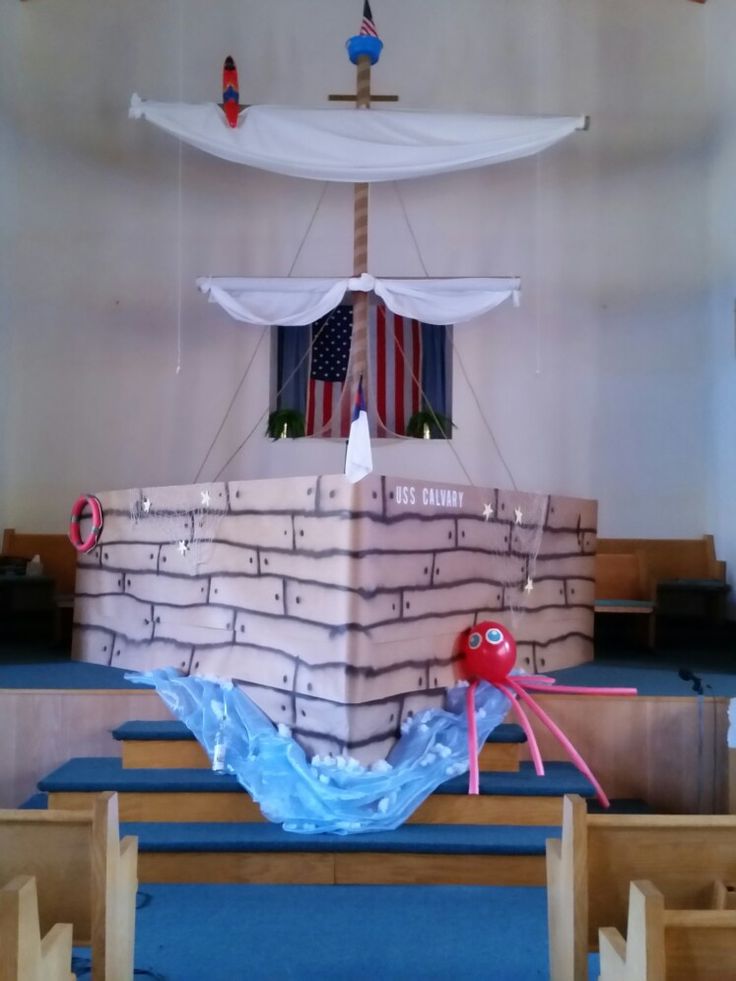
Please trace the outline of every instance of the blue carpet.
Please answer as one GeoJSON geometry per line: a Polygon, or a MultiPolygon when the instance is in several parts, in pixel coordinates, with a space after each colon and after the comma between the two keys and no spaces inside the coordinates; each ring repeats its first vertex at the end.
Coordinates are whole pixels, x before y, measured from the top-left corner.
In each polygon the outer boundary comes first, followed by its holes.
{"type": "MultiPolygon", "coordinates": [[[[216,773],[209,769],[124,769],[118,757],[78,757],[66,762],[39,781],[38,789],[47,792],[88,792],[106,789],[124,792],[191,792],[204,791],[217,793],[232,792],[245,792],[233,774],[216,773]]],[[[560,795],[571,792],[591,797],[593,791],[589,781],[569,762],[549,762],[545,764],[545,776],[538,777],[531,762],[522,762],[518,772],[484,772],[480,774],[479,786],[481,794],[528,796],[560,795]]],[[[435,793],[448,794],[467,794],[469,777],[465,774],[449,780],[440,786],[435,793]]]]}
{"type": "Polygon", "coordinates": [[[0,663],[0,689],[35,689],[110,690],[127,689],[139,692],[143,690],[140,685],[135,685],[125,679],[126,670],[101,665],[91,664],[55,658],[45,657],[39,654],[36,660],[28,660],[21,658],[10,660],[9,654],[0,663]]]}
{"type": "Polygon", "coordinates": [[[223,852],[364,852],[434,854],[519,855],[544,855],[546,838],[560,838],[561,831],[558,826],[406,824],[394,830],[344,836],[328,835],[295,835],[274,824],[227,822],[205,823],[123,822],[120,827],[120,836],[133,835],[138,836],[140,852],[171,852],[194,851],[223,852]]]}
{"type": "Polygon", "coordinates": [[[123,769],[121,759],[114,757],[78,757],[70,759],[38,782],[38,789],[47,792],[85,792],[105,790],[136,792],[170,791],[175,792],[206,792],[220,793],[245,792],[235,777],[229,774],[214,773],[211,769],[123,769]]]}
{"type": "Polygon", "coordinates": [[[587,686],[636,687],[639,695],[652,696],[693,696],[693,682],[680,677],[680,671],[691,672],[702,680],[705,696],[715,696],[736,697],[736,657],[709,660],[692,652],[684,651],[675,656],[671,652],[662,656],[655,655],[621,656],[593,662],[549,673],[561,684],[587,686]]]}
{"type": "MultiPolygon", "coordinates": [[[[572,792],[588,798],[595,793],[591,784],[572,763],[561,761],[544,762],[545,776],[537,776],[533,763],[529,761],[521,761],[518,772],[500,772],[484,771],[479,773],[479,791],[481,795],[486,794],[525,796],[561,795],[572,792]]],[[[439,786],[435,792],[439,794],[468,794],[468,774],[465,773],[451,779],[439,786]]]]}
{"type": "Polygon", "coordinates": [[[369,981],[437,981],[458,978],[468,981],[529,981],[547,979],[546,892],[540,887],[385,886],[153,885],[142,888],[137,919],[135,966],[168,981],[369,981]]]}

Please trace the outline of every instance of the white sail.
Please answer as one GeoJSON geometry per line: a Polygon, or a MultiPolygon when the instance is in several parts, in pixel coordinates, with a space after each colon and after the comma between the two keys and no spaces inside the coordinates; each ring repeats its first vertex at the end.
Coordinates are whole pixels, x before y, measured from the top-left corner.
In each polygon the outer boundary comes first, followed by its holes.
{"type": "Polygon", "coordinates": [[[330,312],[342,301],[348,291],[375,293],[395,314],[431,324],[459,324],[480,316],[511,297],[518,305],[521,281],[515,277],[418,279],[376,278],[366,273],[358,277],[326,278],[199,278],[196,286],[236,320],[259,326],[278,324],[286,326],[308,325],[330,312]]]}
{"type": "Polygon", "coordinates": [[[256,105],[242,111],[236,128],[230,128],[220,107],[213,103],[198,105],[144,101],[134,94],[130,108],[130,118],[142,118],[191,145],[226,160],[290,176],[341,182],[374,182],[413,178],[475,168],[527,156],[542,151],[585,125],[585,117],[555,116],[510,116],[389,109],[300,108],[256,105]]]}

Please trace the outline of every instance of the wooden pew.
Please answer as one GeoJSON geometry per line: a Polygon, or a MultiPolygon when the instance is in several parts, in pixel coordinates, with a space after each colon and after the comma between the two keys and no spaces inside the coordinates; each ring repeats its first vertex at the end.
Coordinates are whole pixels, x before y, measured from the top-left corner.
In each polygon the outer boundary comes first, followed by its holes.
{"type": "Polygon", "coordinates": [[[725,601],[730,588],[726,580],[726,563],[717,559],[713,535],[704,535],[699,538],[688,539],[602,538],[597,539],[597,554],[631,552],[640,552],[643,556],[652,588],[652,597],[657,597],[676,612],[690,606],[700,615],[712,620],[719,620],[725,615],[725,601]]]}
{"type": "Polygon", "coordinates": [[[626,927],[630,881],[649,878],[663,893],[670,909],[698,909],[710,905],[715,881],[736,881],[736,817],[721,815],[636,815],[588,814],[585,801],[577,795],[569,795],[564,799],[562,838],[547,840],[547,872],[548,920],[551,981],[587,981],[587,953],[597,947],[600,927],[614,927],[623,933],[626,927]]]}
{"type": "Polygon", "coordinates": [[[650,586],[643,552],[607,552],[597,553],[595,559],[595,602],[594,609],[597,614],[620,614],[646,617],[647,636],[647,645],[652,648],[655,638],[655,605],[653,588],[650,586]]]}
{"type": "Polygon", "coordinates": [[[116,793],[106,792],[97,796],[90,810],[0,810],[0,882],[22,874],[34,876],[37,883],[41,929],[46,931],[56,922],[72,922],[75,945],[91,945],[93,981],[131,981],[133,974],[133,956],[137,878],[137,838],[119,839],[118,803],[116,793]]]}
{"type": "Polygon", "coordinates": [[[73,598],[75,587],[77,553],[66,535],[56,534],[19,533],[10,527],[3,531],[2,550],[0,554],[6,556],[32,558],[39,554],[45,574],[55,579],[57,593],[60,599],[73,598]]]}
{"type": "Polygon", "coordinates": [[[721,981],[736,978],[736,911],[724,909],[670,909],[666,907],[664,895],[650,881],[640,880],[630,883],[626,941],[616,928],[609,927],[599,930],[600,964],[599,981],[721,981]]]}
{"type": "Polygon", "coordinates": [[[71,981],[74,977],[71,971],[72,945],[72,924],[55,924],[42,939],[40,929],[38,905],[35,879],[30,876],[17,876],[0,890],[0,981],[71,981]]]}
{"type": "Polygon", "coordinates": [[[74,600],[77,562],[77,553],[66,534],[55,534],[20,533],[11,528],[6,528],[3,534],[1,555],[31,559],[37,554],[40,558],[44,574],[54,579],[54,589],[56,609],[55,639],[70,640],[74,600]]]}

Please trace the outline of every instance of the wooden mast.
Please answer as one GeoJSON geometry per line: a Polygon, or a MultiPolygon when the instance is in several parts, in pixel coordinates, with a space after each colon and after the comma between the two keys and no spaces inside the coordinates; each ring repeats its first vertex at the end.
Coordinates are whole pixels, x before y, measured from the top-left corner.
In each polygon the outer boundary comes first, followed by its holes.
{"type": "MultiPolygon", "coordinates": [[[[368,320],[369,299],[367,292],[356,292],[354,296],[353,321],[350,360],[350,391],[355,392],[361,377],[367,375],[367,364],[368,320]]],[[[354,245],[353,274],[356,278],[368,271],[368,227],[369,183],[356,183],[354,187],[354,245]]],[[[369,110],[371,97],[370,87],[371,69],[371,61],[368,55],[360,55],[357,63],[356,108],[369,110]]]]}
{"type": "MultiPolygon", "coordinates": [[[[398,101],[398,95],[374,95],[371,91],[371,68],[378,60],[383,44],[376,35],[362,33],[349,39],[347,45],[350,60],[356,65],[356,90],[354,94],[332,94],[327,97],[331,101],[354,101],[357,109],[370,110],[371,101],[398,101]]],[[[356,392],[361,377],[367,374],[368,319],[369,297],[366,292],[356,291],[353,296],[353,322],[348,375],[340,401],[356,392]]],[[[354,188],[354,241],[353,274],[357,278],[368,271],[369,183],[355,183],[354,188]]],[[[375,31],[369,5],[365,3],[363,17],[364,27],[368,18],[371,30],[375,31]]]]}

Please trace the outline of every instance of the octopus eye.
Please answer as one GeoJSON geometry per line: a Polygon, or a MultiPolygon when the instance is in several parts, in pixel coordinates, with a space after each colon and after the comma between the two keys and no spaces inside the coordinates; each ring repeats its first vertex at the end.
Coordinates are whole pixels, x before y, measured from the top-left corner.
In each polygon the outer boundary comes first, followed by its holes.
{"type": "Polygon", "coordinates": [[[482,640],[481,634],[477,632],[473,632],[470,636],[468,641],[468,645],[471,650],[475,650],[479,648],[481,644],[482,640]]]}
{"type": "Polygon", "coordinates": [[[495,627],[491,627],[486,631],[485,638],[490,644],[497,645],[501,643],[504,639],[502,631],[495,627]]]}

